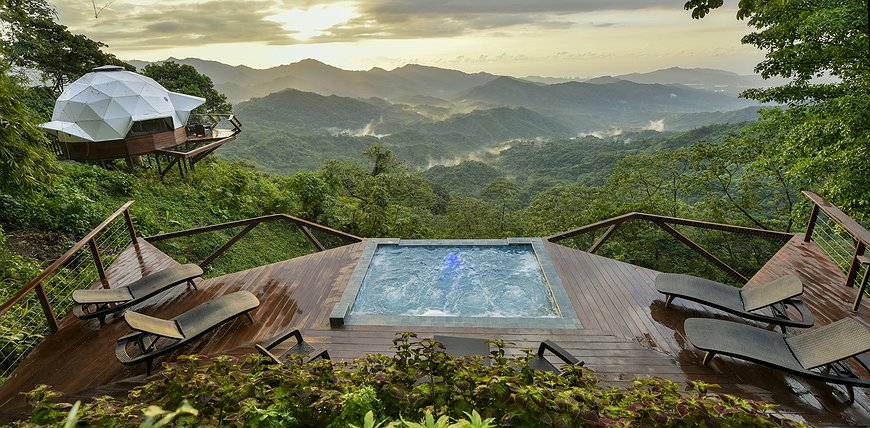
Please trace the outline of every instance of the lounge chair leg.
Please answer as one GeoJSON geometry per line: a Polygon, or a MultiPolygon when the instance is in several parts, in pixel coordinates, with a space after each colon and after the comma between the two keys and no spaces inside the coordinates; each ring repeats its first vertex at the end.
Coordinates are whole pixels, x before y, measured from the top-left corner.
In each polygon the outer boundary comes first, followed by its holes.
{"type": "Polygon", "coordinates": [[[711,351],[707,351],[704,356],[702,362],[703,366],[708,366],[709,362],[713,359],[716,354],[716,353],[711,351]]]}
{"type": "Polygon", "coordinates": [[[785,334],[787,333],[787,330],[785,325],[781,325],[779,326],[780,328],[782,333],[785,334]]]}
{"type": "Polygon", "coordinates": [[[252,325],[253,323],[254,325],[254,320],[250,313],[251,312],[245,312],[245,316],[248,318],[252,325]]]}
{"type": "Polygon", "coordinates": [[[675,297],[674,295],[667,295],[665,305],[666,308],[670,306],[675,297]]]}
{"type": "Polygon", "coordinates": [[[189,279],[191,280],[188,280],[189,285],[193,287],[194,290],[197,290],[197,287],[193,279],[189,279]]]}
{"type": "Polygon", "coordinates": [[[146,360],[146,375],[150,376],[151,375],[152,365],[152,361],[153,360],[150,359],[146,360]]]}
{"type": "Polygon", "coordinates": [[[849,403],[853,403],[854,401],[854,390],[853,386],[849,385],[845,385],[847,390],[849,403]]]}
{"type": "Polygon", "coordinates": [[[99,316],[98,319],[100,326],[103,326],[105,323],[105,315],[101,316],[99,316]]]}

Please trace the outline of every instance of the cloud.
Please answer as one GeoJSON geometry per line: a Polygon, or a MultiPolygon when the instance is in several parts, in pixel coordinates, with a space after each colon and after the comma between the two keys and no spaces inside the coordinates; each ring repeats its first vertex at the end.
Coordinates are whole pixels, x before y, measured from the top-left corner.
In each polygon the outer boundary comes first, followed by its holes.
{"type": "Polygon", "coordinates": [[[65,0],[58,4],[60,22],[70,27],[72,31],[82,31],[92,38],[108,43],[114,48],[133,48],[141,50],[183,46],[197,46],[209,44],[240,42],[263,42],[279,44],[294,43],[293,31],[282,28],[281,24],[267,19],[277,2],[270,0],[248,1],[227,1],[213,0],[195,3],[180,3],[152,5],[130,2],[114,2],[101,12],[98,18],[94,18],[92,9],[71,5],[72,0],[65,0]]]}
{"type": "Polygon", "coordinates": [[[57,5],[62,22],[73,30],[110,44],[114,48],[140,50],[239,42],[257,42],[274,45],[309,43],[353,42],[370,39],[402,39],[455,37],[487,30],[504,31],[521,25],[544,30],[569,28],[576,25],[609,26],[613,23],[590,23],[588,19],[578,21],[575,15],[598,11],[629,11],[656,8],[680,8],[671,1],[659,0],[597,0],[587,1],[565,0],[449,0],[445,1],[417,0],[330,0],[321,1],[303,0],[191,0],[170,2],[151,0],[123,0],[112,2],[94,19],[92,5],[78,0],[57,0],[57,5]],[[354,13],[346,20],[315,31],[310,28],[302,29],[275,19],[276,15],[295,10],[304,10],[332,5],[352,8],[354,13]]]}

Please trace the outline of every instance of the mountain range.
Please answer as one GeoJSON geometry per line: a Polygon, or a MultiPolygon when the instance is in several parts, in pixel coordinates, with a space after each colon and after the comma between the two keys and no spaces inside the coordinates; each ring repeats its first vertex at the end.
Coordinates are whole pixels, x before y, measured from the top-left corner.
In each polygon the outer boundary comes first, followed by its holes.
{"type": "MultiPolygon", "coordinates": [[[[410,64],[387,71],[378,67],[363,71],[345,70],[311,59],[264,69],[256,69],[243,65],[233,66],[214,61],[191,58],[180,59],[170,58],[166,60],[194,66],[199,72],[209,76],[217,89],[226,95],[231,102],[238,102],[290,88],[328,95],[338,95],[359,98],[378,97],[390,100],[403,97],[427,96],[438,98],[452,98],[465,91],[500,77],[489,73],[469,73],[416,64],[410,64]]],[[[691,69],[674,67],[647,73],[634,73],[617,76],[605,76],[588,79],[547,78],[536,76],[526,77],[520,80],[541,84],[554,84],[574,82],[609,83],[620,81],[648,84],[680,85],[735,96],[742,90],[753,87],[764,87],[782,83],[763,79],[756,75],[743,75],[721,70],[697,68],[691,69]]],[[[150,62],[134,60],[128,62],[140,69],[150,62]]]]}
{"type": "MultiPolygon", "coordinates": [[[[236,103],[234,111],[247,127],[237,142],[221,150],[228,158],[248,160],[273,171],[310,168],[327,159],[357,159],[363,148],[375,142],[387,146],[403,159],[419,166],[492,149],[517,140],[547,140],[632,131],[683,131],[710,124],[743,122],[757,118],[758,104],[721,90],[698,89],[709,84],[737,88],[758,78],[715,70],[672,69],[616,77],[606,76],[582,81],[541,78],[537,81],[484,73],[471,73],[413,64],[389,70],[374,68],[364,71],[345,70],[311,59],[262,70],[196,59],[171,60],[190,65],[211,78],[216,88],[236,103]]],[[[138,69],[148,63],[132,61],[138,69]]]]}

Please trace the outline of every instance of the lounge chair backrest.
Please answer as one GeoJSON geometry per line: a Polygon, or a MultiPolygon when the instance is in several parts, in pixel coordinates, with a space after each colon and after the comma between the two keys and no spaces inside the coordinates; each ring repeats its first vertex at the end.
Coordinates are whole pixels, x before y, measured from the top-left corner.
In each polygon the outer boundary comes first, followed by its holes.
{"type": "Polygon", "coordinates": [[[197,336],[219,324],[240,314],[257,308],[261,302],[251,293],[243,290],[217,297],[186,312],[174,318],[179,330],[186,336],[197,336]]]}
{"type": "Polygon", "coordinates": [[[185,337],[174,320],[166,320],[149,316],[133,311],[127,311],[124,315],[124,319],[132,329],[164,337],[182,340],[185,337]]]}
{"type": "Polygon", "coordinates": [[[751,311],[766,307],[782,301],[802,294],[803,290],[803,286],[799,278],[794,275],[787,275],[762,286],[750,288],[744,288],[739,291],[746,311],[751,311]]]}
{"type": "Polygon", "coordinates": [[[870,330],[859,322],[851,318],[845,318],[807,333],[791,336],[785,339],[790,349],[802,366],[806,369],[811,369],[849,358],[870,350],[870,330]]]}
{"type": "Polygon", "coordinates": [[[167,288],[167,284],[178,284],[190,278],[203,275],[202,268],[194,264],[184,264],[186,265],[176,266],[153,273],[129,285],[129,290],[134,299],[140,299],[148,296],[167,288]]]}

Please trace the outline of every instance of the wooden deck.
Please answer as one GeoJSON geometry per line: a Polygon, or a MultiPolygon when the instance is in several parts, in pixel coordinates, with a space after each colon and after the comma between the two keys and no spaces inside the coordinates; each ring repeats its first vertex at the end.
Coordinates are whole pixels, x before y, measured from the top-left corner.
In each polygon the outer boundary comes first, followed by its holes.
{"type": "MultiPolygon", "coordinates": [[[[662,296],[653,289],[655,271],[548,243],[550,255],[581,321],[583,329],[502,329],[417,327],[415,331],[425,338],[438,333],[511,340],[510,352],[515,354],[546,339],[556,340],[610,383],[626,385],[636,376],[659,376],[678,381],[697,379],[722,385],[721,391],[749,398],[779,403],[785,413],[818,425],[870,425],[870,397],[865,390],[856,391],[856,404],[847,403],[844,388],[808,381],[760,366],[720,356],[708,368],[700,365],[700,354],[683,338],[683,320],[693,316],[731,318],[723,313],[678,299],[671,308],[665,308],[662,296]]],[[[307,341],[323,344],[335,359],[357,358],[371,352],[391,353],[391,341],[401,328],[382,326],[348,326],[330,329],[328,315],[339,300],[365,242],[199,282],[197,291],[177,287],[139,307],[146,314],[170,318],[216,296],[242,289],[253,292],[263,303],[253,314],[256,322],[252,325],[242,316],[180,351],[182,353],[245,355],[254,352],[253,344],[291,328],[302,328],[307,341]]],[[[28,410],[17,392],[29,390],[39,384],[48,384],[73,399],[105,394],[122,395],[133,386],[143,383],[144,366],[123,367],[114,357],[115,340],[130,331],[119,317],[110,317],[101,329],[96,321],[82,322],[69,315],[60,321],[61,330],[45,339],[0,389],[0,414],[11,418],[28,410]]],[[[865,302],[857,316],[849,309],[856,290],[842,286],[845,276],[814,243],[804,243],[799,236],[787,243],[750,282],[751,287],[789,271],[798,274],[806,285],[805,299],[817,318],[817,326],[851,315],[870,326],[870,309],[865,302]]],[[[175,262],[145,241],[127,249],[107,271],[112,284],[123,284],[175,262]]],[[[156,361],[172,361],[178,352],[156,361]]]]}

